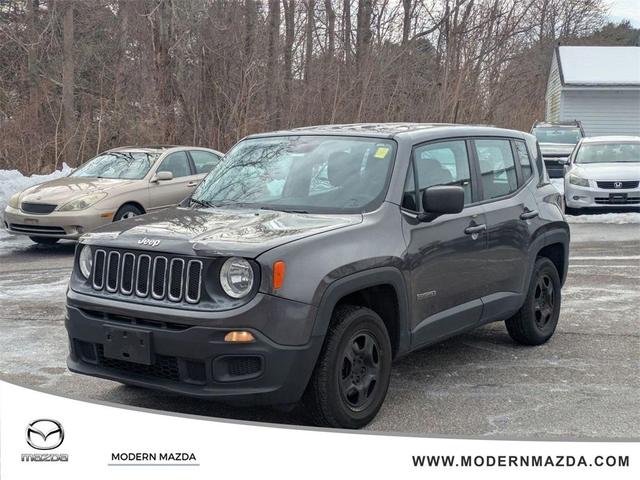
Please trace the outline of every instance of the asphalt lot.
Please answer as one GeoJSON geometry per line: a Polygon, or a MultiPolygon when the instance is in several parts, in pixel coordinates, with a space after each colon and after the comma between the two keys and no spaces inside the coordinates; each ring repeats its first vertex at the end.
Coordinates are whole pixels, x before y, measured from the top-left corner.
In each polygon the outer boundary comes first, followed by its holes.
{"type": "MultiPolygon", "coordinates": [[[[568,280],[563,292],[563,304],[558,330],[550,342],[540,347],[522,347],[511,341],[502,322],[493,324],[410,355],[395,364],[387,400],[377,418],[368,428],[372,430],[429,434],[537,438],[567,437],[640,438],[640,434],[640,224],[573,224],[571,258],[568,280]]],[[[264,408],[239,408],[126,386],[111,382],[69,373],[65,367],[67,341],[64,326],[64,293],[71,266],[74,243],[64,243],[51,247],[37,247],[26,239],[11,237],[1,232],[0,240],[0,378],[14,383],[80,399],[97,400],[209,416],[283,423],[305,423],[304,416],[300,411],[282,412],[264,408]]]]}

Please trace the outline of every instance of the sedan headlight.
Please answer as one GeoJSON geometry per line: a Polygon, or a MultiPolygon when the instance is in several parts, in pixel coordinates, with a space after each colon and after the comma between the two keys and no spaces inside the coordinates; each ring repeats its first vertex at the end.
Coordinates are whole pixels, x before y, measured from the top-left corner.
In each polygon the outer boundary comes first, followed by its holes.
{"type": "Polygon", "coordinates": [[[575,185],[585,187],[589,187],[589,181],[586,179],[579,177],[575,175],[571,174],[570,176],[569,174],[569,183],[575,185]]]}
{"type": "Polygon", "coordinates": [[[103,199],[107,196],[107,193],[103,192],[99,193],[89,194],[75,199],[63,205],[58,211],[77,211],[86,209],[92,206],[99,201],[103,199]]]}
{"type": "Polygon", "coordinates": [[[254,282],[254,275],[253,270],[249,262],[243,258],[233,257],[225,261],[220,271],[220,282],[223,289],[228,296],[238,299],[246,296],[252,289],[254,282]]]}
{"type": "Polygon", "coordinates": [[[81,274],[87,279],[88,279],[91,273],[93,264],[93,257],[92,253],[91,248],[87,246],[83,246],[78,261],[81,274]]]}
{"type": "Polygon", "coordinates": [[[17,209],[19,208],[20,200],[19,202],[20,194],[21,193],[17,193],[10,197],[7,203],[10,207],[17,209]]]}

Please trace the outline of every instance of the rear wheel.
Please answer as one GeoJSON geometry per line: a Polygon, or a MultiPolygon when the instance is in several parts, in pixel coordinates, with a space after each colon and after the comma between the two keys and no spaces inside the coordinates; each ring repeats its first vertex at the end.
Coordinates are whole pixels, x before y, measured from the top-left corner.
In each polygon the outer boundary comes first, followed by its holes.
{"type": "Polygon", "coordinates": [[[30,236],[29,238],[34,242],[38,244],[47,245],[52,245],[58,242],[59,240],[58,238],[46,237],[30,236]]]}
{"type": "Polygon", "coordinates": [[[328,334],[313,375],[304,397],[304,403],[315,425],[348,428],[360,428],[368,424],[375,416],[383,403],[389,385],[392,357],[391,345],[388,333],[382,319],[374,312],[368,308],[348,305],[336,308],[328,334]]]}
{"type": "Polygon", "coordinates": [[[553,335],[558,322],[561,303],[561,282],[556,267],[548,258],[541,257],[536,260],[527,296],[521,309],[512,317],[505,322],[509,334],[516,342],[526,345],[539,345],[544,343],[553,335]]]}
{"type": "Polygon", "coordinates": [[[140,208],[135,205],[131,204],[125,204],[119,209],[114,217],[114,221],[117,221],[135,217],[144,213],[140,208]]]}

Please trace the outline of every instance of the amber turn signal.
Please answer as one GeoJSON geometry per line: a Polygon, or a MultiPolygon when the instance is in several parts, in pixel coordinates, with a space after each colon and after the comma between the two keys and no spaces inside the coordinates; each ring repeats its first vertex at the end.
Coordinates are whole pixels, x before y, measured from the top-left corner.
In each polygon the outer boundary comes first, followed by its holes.
{"type": "Polygon", "coordinates": [[[224,342],[237,343],[249,343],[255,341],[254,337],[251,332],[245,331],[231,331],[226,334],[224,338],[224,342]]]}
{"type": "Polygon", "coordinates": [[[273,289],[277,289],[281,288],[284,282],[286,267],[285,261],[276,261],[273,265],[273,289]]]}

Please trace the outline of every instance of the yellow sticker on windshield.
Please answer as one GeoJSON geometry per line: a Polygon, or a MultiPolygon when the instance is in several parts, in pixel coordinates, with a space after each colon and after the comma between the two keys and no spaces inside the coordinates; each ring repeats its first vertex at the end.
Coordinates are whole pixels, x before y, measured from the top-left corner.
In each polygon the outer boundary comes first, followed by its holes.
{"type": "Polygon", "coordinates": [[[380,159],[384,159],[389,152],[390,148],[388,147],[378,147],[374,155],[374,157],[380,159]]]}

